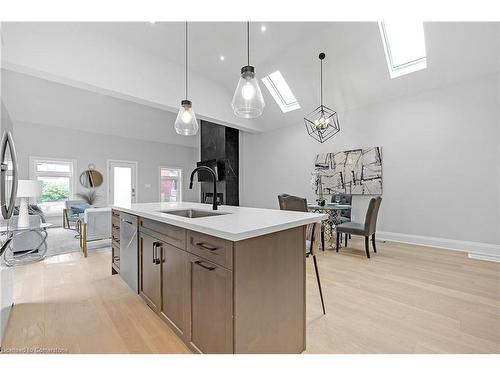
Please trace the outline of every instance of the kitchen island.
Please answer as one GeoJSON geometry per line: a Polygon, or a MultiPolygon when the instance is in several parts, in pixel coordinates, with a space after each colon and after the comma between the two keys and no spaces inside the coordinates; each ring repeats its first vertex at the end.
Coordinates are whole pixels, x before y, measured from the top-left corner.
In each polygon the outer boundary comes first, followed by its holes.
{"type": "Polygon", "coordinates": [[[151,309],[162,318],[193,352],[208,353],[301,353],[306,348],[305,273],[305,225],[324,220],[327,215],[308,213],[228,206],[221,206],[214,212],[210,204],[184,203],[156,203],[134,204],[129,207],[113,206],[113,273],[120,273],[120,258],[127,259],[119,254],[126,244],[120,243],[120,217],[136,216],[138,238],[137,245],[137,264],[138,292],[151,309]]]}

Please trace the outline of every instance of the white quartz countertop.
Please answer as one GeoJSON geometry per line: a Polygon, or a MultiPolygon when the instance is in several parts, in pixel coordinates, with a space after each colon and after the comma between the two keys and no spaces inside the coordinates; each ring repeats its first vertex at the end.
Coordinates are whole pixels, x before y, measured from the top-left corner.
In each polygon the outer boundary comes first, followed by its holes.
{"type": "Polygon", "coordinates": [[[245,207],[227,206],[219,206],[217,212],[228,214],[196,218],[188,218],[159,211],[172,211],[188,209],[194,209],[208,211],[212,211],[212,204],[206,204],[186,202],[176,203],[178,202],[158,203],[135,203],[130,206],[111,206],[112,208],[135,215],[165,223],[233,241],[238,241],[313,223],[326,219],[328,215],[322,214],[245,207]]]}

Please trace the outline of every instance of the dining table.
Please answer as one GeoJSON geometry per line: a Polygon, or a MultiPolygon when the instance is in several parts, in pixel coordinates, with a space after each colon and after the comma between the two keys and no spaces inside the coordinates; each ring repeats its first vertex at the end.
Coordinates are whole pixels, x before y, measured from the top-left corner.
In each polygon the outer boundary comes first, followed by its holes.
{"type": "Polygon", "coordinates": [[[342,223],[341,214],[342,210],[347,210],[352,208],[352,206],[347,204],[342,204],[333,202],[329,203],[325,203],[325,205],[320,205],[315,202],[308,202],[307,207],[310,212],[323,213],[328,215],[328,218],[322,221],[321,226],[321,237],[322,249],[325,250],[325,242],[328,242],[330,248],[334,248],[334,243],[336,231],[335,232],[336,225],[342,223]]]}

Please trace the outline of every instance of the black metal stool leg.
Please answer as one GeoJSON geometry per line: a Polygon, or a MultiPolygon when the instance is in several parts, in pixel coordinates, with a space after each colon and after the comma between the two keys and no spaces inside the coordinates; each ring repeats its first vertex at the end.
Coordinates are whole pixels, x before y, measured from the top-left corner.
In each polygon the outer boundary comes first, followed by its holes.
{"type": "Polygon", "coordinates": [[[313,261],[315,269],[316,276],[319,289],[319,290],[321,301],[322,306],[323,314],[326,314],[322,290],[320,279],[317,262],[316,257],[313,253],[313,261]]]}

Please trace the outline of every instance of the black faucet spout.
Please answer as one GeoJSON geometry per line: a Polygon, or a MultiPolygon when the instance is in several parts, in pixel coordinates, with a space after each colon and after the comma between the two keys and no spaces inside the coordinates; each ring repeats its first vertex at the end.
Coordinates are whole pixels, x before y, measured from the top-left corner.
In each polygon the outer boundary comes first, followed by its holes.
{"type": "Polygon", "coordinates": [[[201,170],[202,171],[206,171],[210,173],[212,177],[213,181],[213,205],[212,209],[217,211],[217,177],[215,172],[213,169],[206,166],[201,166],[194,169],[191,174],[190,179],[189,189],[192,189],[193,185],[193,179],[195,174],[201,170]]]}

